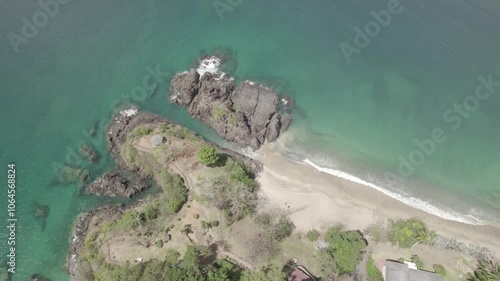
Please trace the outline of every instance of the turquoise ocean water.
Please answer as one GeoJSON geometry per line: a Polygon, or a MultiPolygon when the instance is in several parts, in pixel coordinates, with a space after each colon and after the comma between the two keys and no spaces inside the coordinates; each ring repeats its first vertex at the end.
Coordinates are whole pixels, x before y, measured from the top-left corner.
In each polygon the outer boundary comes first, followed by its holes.
{"type": "MultiPolygon", "coordinates": [[[[102,120],[108,120],[117,105],[128,103],[127,98],[150,71],[160,70],[162,80],[156,94],[137,102],[141,108],[170,118],[198,132],[211,140],[220,141],[210,130],[191,118],[181,109],[168,103],[165,96],[172,73],[189,68],[202,53],[219,48],[229,49],[237,63],[232,74],[238,79],[252,79],[272,85],[293,98],[296,106],[295,122],[281,143],[296,159],[305,160],[325,171],[368,184],[413,205],[448,218],[473,223],[500,224],[500,124],[500,87],[476,106],[470,98],[479,84],[478,75],[500,82],[500,5],[495,1],[442,0],[438,2],[401,0],[402,12],[391,15],[391,21],[347,62],[339,46],[342,41],[354,45],[355,25],[361,28],[374,19],[370,12],[387,8],[389,1],[286,1],[242,0],[219,16],[213,2],[197,0],[175,1],[150,0],[130,1],[69,0],[44,23],[41,17],[36,35],[19,44],[16,54],[8,37],[9,32],[22,36],[23,16],[30,21],[43,10],[37,1],[1,1],[0,7],[0,178],[2,189],[0,196],[0,259],[5,265],[7,233],[5,226],[7,215],[7,163],[15,162],[17,166],[17,269],[13,280],[26,280],[32,273],[40,273],[54,280],[69,280],[63,270],[71,227],[78,213],[113,200],[79,195],[77,185],[53,185],[54,164],[73,160],[70,153],[89,137],[87,131],[102,120]],[[428,139],[438,127],[447,137],[406,176],[397,172],[402,160],[418,156],[416,140],[428,139]],[[443,114],[467,99],[474,108],[455,130],[457,112],[449,115],[454,121],[443,119],[443,114]],[[31,213],[35,204],[49,205],[50,211],[44,230],[31,213]],[[396,182],[387,177],[388,173],[399,175],[396,182]]],[[[102,133],[92,140],[104,157],[99,164],[90,166],[93,178],[110,168],[113,163],[106,154],[102,133]]]]}

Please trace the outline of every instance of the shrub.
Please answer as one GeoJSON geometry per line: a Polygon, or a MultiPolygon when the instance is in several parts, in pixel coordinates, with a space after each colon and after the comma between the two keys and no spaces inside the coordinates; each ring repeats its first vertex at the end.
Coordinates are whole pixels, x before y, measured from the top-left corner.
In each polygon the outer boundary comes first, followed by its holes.
{"type": "Polygon", "coordinates": [[[165,172],[161,172],[159,176],[160,180],[160,185],[162,189],[165,194],[167,209],[171,212],[177,212],[181,209],[183,205],[187,200],[188,196],[188,192],[183,183],[182,178],[178,175],[165,172]]]}
{"type": "Polygon", "coordinates": [[[157,218],[159,214],[159,209],[157,204],[156,203],[152,203],[145,208],[143,213],[144,215],[144,219],[147,221],[149,221],[157,218]]]}
{"type": "Polygon", "coordinates": [[[446,274],[446,271],[443,265],[439,264],[434,264],[433,267],[434,272],[443,276],[447,275],[446,274]]]}
{"type": "Polygon", "coordinates": [[[306,233],[306,235],[307,239],[313,242],[317,240],[318,240],[318,239],[320,235],[319,231],[314,229],[311,230],[306,233]]]}
{"type": "Polygon", "coordinates": [[[422,261],[418,255],[412,255],[411,258],[411,262],[415,263],[418,269],[422,269],[424,266],[424,265],[422,261]]]}
{"type": "Polygon", "coordinates": [[[415,243],[419,242],[425,244],[431,244],[437,234],[433,231],[428,230],[424,223],[420,219],[412,218],[407,220],[390,220],[389,223],[390,227],[389,232],[389,240],[392,245],[399,245],[400,248],[408,248],[412,247],[415,243]]]}
{"type": "Polygon", "coordinates": [[[368,226],[364,231],[364,233],[370,237],[374,242],[379,243],[384,243],[388,241],[388,230],[386,226],[385,221],[381,220],[377,222],[368,226]]]}
{"type": "Polygon", "coordinates": [[[274,211],[270,212],[264,212],[256,215],[254,221],[258,225],[265,230],[264,235],[276,241],[280,242],[289,237],[292,233],[295,228],[295,226],[286,214],[274,211]]]}
{"type": "Polygon", "coordinates": [[[358,264],[362,257],[362,255],[365,250],[367,245],[361,233],[353,230],[343,231],[341,226],[333,227],[328,230],[325,235],[325,240],[330,246],[325,250],[334,257],[339,274],[350,274],[354,273],[356,265],[358,264]]]}
{"type": "Polygon", "coordinates": [[[206,221],[202,220],[201,222],[200,220],[200,225],[202,229],[208,229],[210,227],[210,223],[209,225],[206,221]]]}
{"type": "Polygon", "coordinates": [[[152,131],[152,129],[145,127],[137,127],[129,134],[129,138],[132,139],[143,136],[150,134],[152,131]]]}
{"type": "Polygon", "coordinates": [[[137,212],[133,211],[128,211],[124,213],[123,213],[122,217],[117,221],[117,225],[119,229],[124,230],[128,230],[137,226],[138,225],[138,221],[139,215],[137,212]]]}
{"type": "Polygon", "coordinates": [[[163,241],[164,240],[160,239],[156,241],[155,244],[158,248],[162,248],[163,246],[163,241]]]}
{"type": "Polygon", "coordinates": [[[480,259],[479,263],[473,273],[468,273],[468,281],[496,281],[500,280],[500,264],[498,260],[494,260],[480,259]]]}
{"type": "Polygon", "coordinates": [[[376,266],[374,261],[371,255],[368,257],[367,266],[368,281],[383,281],[383,277],[380,271],[376,266]]]}
{"type": "Polygon", "coordinates": [[[199,219],[200,215],[199,217],[199,214],[194,214],[194,218],[197,219],[199,219]]]}
{"type": "Polygon", "coordinates": [[[251,178],[244,165],[244,164],[237,162],[230,158],[226,162],[225,169],[229,176],[229,182],[234,184],[235,183],[241,183],[246,186],[250,188],[252,192],[253,191],[255,187],[255,181],[251,178]]]}
{"type": "Polygon", "coordinates": [[[216,221],[212,221],[210,224],[211,227],[215,227],[219,226],[219,221],[215,220],[216,221]]]}
{"type": "Polygon", "coordinates": [[[219,157],[216,150],[215,149],[212,145],[203,145],[198,151],[198,158],[201,164],[205,165],[206,166],[210,166],[214,165],[219,161],[219,157]]]}

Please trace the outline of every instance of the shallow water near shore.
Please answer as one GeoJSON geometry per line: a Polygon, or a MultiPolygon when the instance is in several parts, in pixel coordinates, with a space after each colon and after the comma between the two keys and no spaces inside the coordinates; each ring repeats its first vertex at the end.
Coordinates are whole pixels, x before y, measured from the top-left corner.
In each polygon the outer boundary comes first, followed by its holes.
{"type": "MultiPolygon", "coordinates": [[[[379,0],[366,3],[319,1],[244,1],[220,18],[211,1],[71,1],[61,6],[59,12],[15,53],[6,36],[10,31],[20,35],[24,17],[30,18],[41,9],[36,2],[0,2],[0,113],[0,177],[5,178],[7,163],[15,162],[17,167],[17,269],[13,280],[25,280],[35,272],[55,280],[69,280],[63,269],[72,225],[78,213],[111,201],[91,196],[80,196],[77,185],[51,185],[54,175],[53,164],[66,162],[83,141],[92,141],[103,157],[98,165],[90,166],[93,178],[110,168],[113,162],[106,154],[105,141],[89,139],[87,131],[98,123],[102,140],[104,125],[117,105],[135,102],[143,109],[168,117],[214,141],[222,141],[215,134],[180,108],[167,102],[165,94],[173,73],[188,69],[202,53],[219,48],[228,48],[234,57],[233,74],[237,81],[252,79],[271,85],[292,97],[296,106],[295,121],[286,137],[279,141],[299,160],[308,159],[317,166],[346,172],[404,197],[414,197],[473,222],[500,224],[500,172],[500,132],[499,127],[500,87],[484,101],[455,129],[443,117],[446,111],[475,92],[479,75],[500,81],[499,32],[500,6],[494,1],[447,1],[436,3],[401,1],[402,12],[393,16],[390,24],[348,63],[339,48],[341,41],[353,44],[354,26],[362,27],[373,19],[369,12],[387,8],[387,1],[379,0]],[[399,157],[406,158],[419,147],[414,142],[431,138],[434,128],[442,128],[448,137],[399,185],[390,185],[385,176],[386,171],[398,175],[399,157]],[[159,87],[143,100],[126,99],[136,86],[141,86],[146,75],[159,71],[159,87]],[[34,203],[50,206],[50,213],[43,232],[32,213],[34,203]]],[[[5,227],[1,229],[0,249],[2,264],[7,252],[5,227]]],[[[0,213],[1,226],[6,220],[6,211],[0,213]]],[[[6,210],[6,200],[1,199],[0,210],[6,210]]]]}

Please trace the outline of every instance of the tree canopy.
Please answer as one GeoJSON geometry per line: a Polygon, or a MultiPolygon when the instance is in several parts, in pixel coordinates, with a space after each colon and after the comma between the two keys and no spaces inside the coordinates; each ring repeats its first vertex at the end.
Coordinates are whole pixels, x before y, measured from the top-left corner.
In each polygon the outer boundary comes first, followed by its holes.
{"type": "Polygon", "coordinates": [[[334,258],[337,270],[340,275],[354,273],[355,269],[361,258],[366,248],[367,244],[362,235],[359,231],[351,230],[343,231],[342,227],[332,227],[325,233],[325,241],[330,245],[324,250],[334,258]]]}
{"type": "Polygon", "coordinates": [[[419,242],[425,244],[431,244],[437,234],[433,231],[430,231],[422,221],[416,218],[410,218],[412,219],[404,220],[401,219],[397,220],[389,220],[389,240],[393,245],[397,245],[401,248],[408,248],[412,247],[415,243],[419,242]]]}
{"type": "Polygon", "coordinates": [[[215,149],[212,145],[205,145],[201,147],[200,147],[198,151],[198,158],[201,164],[208,166],[214,165],[219,161],[219,157],[216,150],[215,149]]]}

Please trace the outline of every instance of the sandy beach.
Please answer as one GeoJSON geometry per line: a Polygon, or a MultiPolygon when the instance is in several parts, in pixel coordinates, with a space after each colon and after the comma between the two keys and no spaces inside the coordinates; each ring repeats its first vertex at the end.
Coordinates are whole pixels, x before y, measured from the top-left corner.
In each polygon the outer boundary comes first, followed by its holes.
{"type": "Polygon", "coordinates": [[[265,145],[256,153],[255,158],[261,161],[264,165],[264,170],[257,178],[261,185],[260,192],[272,205],[290,210],[292,219],[298,230],[307,231],[313,228],[322,229],[340,223],[351,229],[358,229],[363,230],[369,225],[381,219],[394,218],[407,218],[416,217],[420,218],[432,229],[445,236],[454,238],[468,244],[478,244],[495,252],[498,258],[500,251],[500,229],[492,226],[483,226],[471,225],[443,219],[406,205],[372,188],[324,173],[306,164],[294,162],[284,157],[276,146],[272,144],[265,145]]]}

